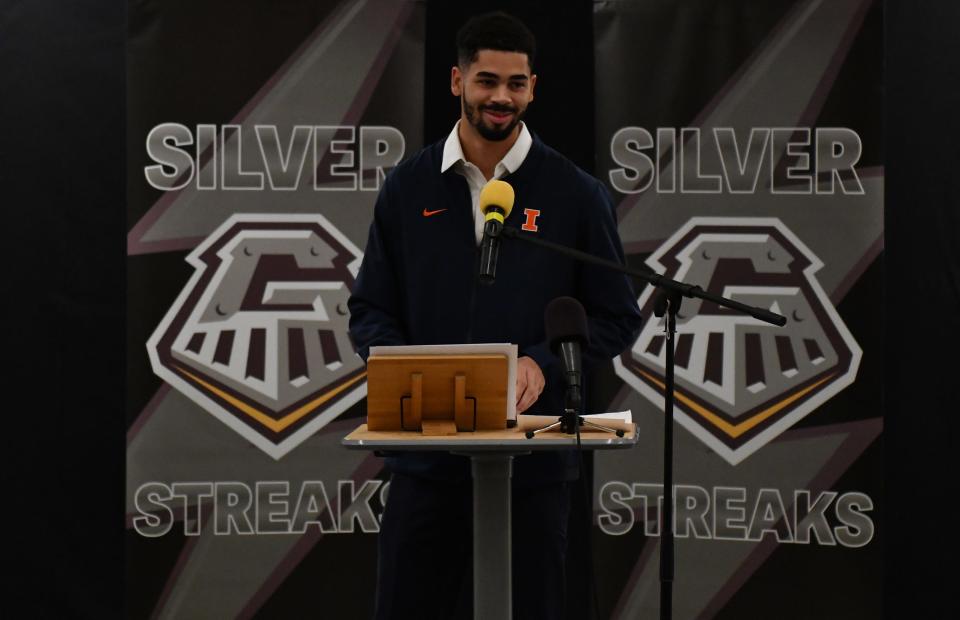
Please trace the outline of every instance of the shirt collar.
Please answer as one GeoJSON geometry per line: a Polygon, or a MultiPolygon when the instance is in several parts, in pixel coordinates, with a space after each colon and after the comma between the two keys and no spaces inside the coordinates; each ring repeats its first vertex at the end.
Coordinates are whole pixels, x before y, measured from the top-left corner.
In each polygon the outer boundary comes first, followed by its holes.
{"type": "Polygon", "coordinates": [[[521,129],[519,137],[513,146],[500,162],[506,169],[506,173],[510,174],[516,171],[521,166],[530,150],[532,143],[532,137],[525,124],[521,122],[521,129]]]}
{"type": "MultiPolygon", "coordinates": [[[[532,146],[532,137],[525,123],[520,122],[521,130],[517,140],[511,148],[497,165],[497,169],[502,165],[508,173],[513,173],[521,166],[532,146]]],[[[466,162],[458,135],[459,119],[448,136],[444,144],[441,166],[441,173],[445,172],[457,163],[466,162]]]]}
{"type": "Polygon", "coordinates": [[[459,119],[448,136],[444,144],[441,168],[441,173],[445,172],[456,163],[466,161],[462,150],[462,146],[459,140],[458,133],[459,119]]]}

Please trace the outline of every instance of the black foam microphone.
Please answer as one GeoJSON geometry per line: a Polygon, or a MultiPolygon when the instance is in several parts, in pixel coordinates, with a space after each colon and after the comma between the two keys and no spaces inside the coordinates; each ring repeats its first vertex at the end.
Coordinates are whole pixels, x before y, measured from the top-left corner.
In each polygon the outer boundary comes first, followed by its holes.
{"type": "Polygon", "coordinates": [[[480,281],[485,284],[492,284],[495,278],[500,243],[499,236],[506,219],[512,210],[514,201],[514,192],[512,186],[502,180],[491,180],[482,188],[479,199],[479,207],[485,219],[480,258],[479,277],[480,281]]]}
{"type": "Polygon", "coordinates": [[[567,388],[568,406],[578,411],[582,395],[582,348],[589,344],[589,337],[586,314],[582,304],[572,297],[558,297],[549,302],[545,310],[545,330],[548,343],[552,351],[561,358],[567,388]]]}

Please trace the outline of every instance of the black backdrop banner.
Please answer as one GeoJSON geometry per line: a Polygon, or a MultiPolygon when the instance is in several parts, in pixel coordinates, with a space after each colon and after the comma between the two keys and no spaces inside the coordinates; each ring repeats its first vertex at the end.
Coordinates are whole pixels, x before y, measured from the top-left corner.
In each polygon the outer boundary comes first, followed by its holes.
{"type": "Polygon", "coordinates": [[[346,302],[359,266],[377,193],[388,170],[422,145],[424,4],[405,0],[311,1],[276,3],[164,3],[130,6],[128,48],[128,422],[126,471],[128,611],[131,617],[240,617],[302,614],[304,601],[323,600],[323,612],[338,617],[370,614],[375,536],[385,494],[379,458],[341,449],[340,438],[364,416],[365,369],[348,336],[346,302]]]}
{"type": "MultiPolygon", "coordinates": [[[[786,327],[776,328],[698,300],[684,300],[678,320],[675,477],[676,617],[879,617],[881,608],[880,523],[882,516],[881,452],[883,335],[882,330],[883,177],[881,127],[882,11],[870,0],[750,2],[622,0],[595,4],[596,138],[597,176],[607,182],[617,204],[621,236],[630,261],[749,304],[762,306],[789,317],[786,327]]],[[[661,522],[664,346],[663,323],[652,316],[652,289],[643,287],[638,301],[648,320],[633,348],[617,360],[616,371],[625,384],[612,408],[630,409],[643,432],[639,448],[622,454],[597,454],[595,477],[600,554],[618,558],[616,563],[599,562],[610,618],[655,617],[658,612],[659,546],[661,522]]]]}

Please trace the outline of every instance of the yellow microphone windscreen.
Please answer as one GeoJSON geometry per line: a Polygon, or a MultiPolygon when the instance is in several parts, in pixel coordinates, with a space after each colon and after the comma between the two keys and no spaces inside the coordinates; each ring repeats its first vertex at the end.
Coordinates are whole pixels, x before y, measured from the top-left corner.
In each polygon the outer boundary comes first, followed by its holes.
{"type": "Polygon", "coordinates": [[[506,218],[510,213],[513,207],[515,197],[513,187],[508,183],[501,180],[491,180],[482,188],[479,199],[480,211],[486,215],[489,207],[494,206],[500,207],[504,212],[503,217],[506,218]]]}

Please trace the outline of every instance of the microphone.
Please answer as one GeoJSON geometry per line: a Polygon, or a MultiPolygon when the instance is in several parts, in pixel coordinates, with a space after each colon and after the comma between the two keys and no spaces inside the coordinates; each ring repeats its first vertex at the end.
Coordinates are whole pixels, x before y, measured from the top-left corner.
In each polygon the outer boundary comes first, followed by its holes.
{"type": "Polygon", "coordinates": [[[567,390],[567,409],[579,410],[582,394],[582,372],[581,357],[582,347],[589,344],[589,338],[586,314],[582,305],[574,298],[565,296],[556,298],[549,302],[545,310],[545,328],[547,340],[551,350],[562,359],[567,390]]]}
{"type": "Polygon", "coordinates": [[[503,180],[491,180],[482,188],[479,198],[479,207],[485,221],[481,246],[479,277],[482,284],[492,284],[495,277],[500,242],[499,235],[504,226],[504,222],[512,210],[515,196],[512,186],[503,180]]]}

